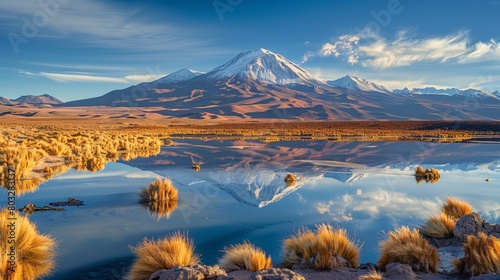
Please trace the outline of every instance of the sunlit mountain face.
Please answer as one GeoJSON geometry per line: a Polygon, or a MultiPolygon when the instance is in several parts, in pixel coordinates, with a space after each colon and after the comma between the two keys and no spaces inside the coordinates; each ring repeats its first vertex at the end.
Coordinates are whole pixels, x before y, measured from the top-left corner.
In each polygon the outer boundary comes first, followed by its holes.
{"type": "Polygon", "coordinates": [[[322,80],[281,55],[265,49],[257,49],[241,53],[229,61],[205,73],[187,69],[182,69],[155,81],[143,83],[123,89],[115,90],[99,97],[68,102],[61,106],[156,107],[156,112],[166,116],[185,117],[197,119],[283,119],[306,120],[351,120],[355,119],[386,120],[406,120],[423,119],[428,120],[461,119],[488,120],[497,119],[497,113],[500,106],[500,97],[492,93],[472,89],[464,91],[455,89],[441,90],[423,89],[391,91],[385,87],[358,77],[348,76],[332,81],[322,80]]]}

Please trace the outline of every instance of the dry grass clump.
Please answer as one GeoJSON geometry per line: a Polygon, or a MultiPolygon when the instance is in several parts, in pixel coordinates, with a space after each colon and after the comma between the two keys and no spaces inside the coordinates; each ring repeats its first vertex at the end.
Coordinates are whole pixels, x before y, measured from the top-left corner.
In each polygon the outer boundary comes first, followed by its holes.
{"type": "Polygon", "coordinates": [[[458,200],[457,198],[451,197],[447,197],[446,200],[441,209],[442,212],[451,217],[458,220],[459,219],[463,216],[469,214],[473,212],[471,205],[466,202],[458,200]]]}
{"type": "Polygon", "coordinates": [[[142,189],[139,195],[139,203],[145,206],[153,213],[158,216],[158,220],[159,219],[164,216],[169,219],[171,213],[177,208],[178,202],[178,191],[172,184],[171,180],[165,178],[161,180],[158,176],[154,181],[150,183],[149,187],[142,189]]]}
{"type": "Polygon", "coordinates": [[[358,277],[358,280],[382,280],[383,278],[381,273],[373,269],[371,269],[370,273],[363,275],[358,277]]]}
{"type": "MultiPolygon", "coordinates": [[[[82,131],[67,128],[51,129],[44,127],[40,129],[30,129],[26,127],[17,127],[17,128],[0,132],[0,165],[1,169],[0,180],[2,185],[6,185],[8,166],[16,166],[16,180],[30,179],[37,177],[49,179],[53,173],[43,172],[43,168],[39,167],[39,175],[33,172],[43,161],[46,156],[54,156],[64,159],[61,164],[72,166],[79,170],[97,171],[103,169],[106,163],[120,159],[129,160],[140,156],[145,157],[158,154],[163,143],[158,137],[149,135],[140,134],[135,131],[120,132],[114,131],[102,131],[94,130],[82,131]]],[[[50,167],[56,169],[57,165],[50,167]]]]}
{"type": "Polygon", "coordinates": [[[415,175],[414,173],[415,177],[417,183],[420,183],[425,180],[428,184],[428,182],[434,183],[437,182],[440,178],[440,174],[437,169],[432,168],[431,170],[427,169],[424,170],[421,166],[416,167],[415,175]]]}
{"type": "Polygon", "coordinates": [[[198,255],[194,253],[194,244],[192,240],[179,232],[178,232],[156,241],[146,239],[136,247],[131,248],[135,255],[136,259],[126,278],[129,280],[142,280],[147,279],[156,271],[162,269],[170,269],[176,266],[185,266],[198,264],[200,260],[198,255]]]}
{"type": "Polygon", "coordinates": [[[464,202],[452,197],[447,197],[446,200],[441,209],[441,213],[437,215],[431,216],[420,229],[420,231],[423,235],[440,238],[453,236],[453,232],[455,225],[459,218],[464,215],[469,214],[473,212],[472,207],[468,203],[464,202]]]}
{"type": "Polygon", "coordinates": [[[380,249],[381,255],[378,262],[380,268],[384,269],[387,264],[396,262],[410,265],[412,269],[427,272],[437,272],[439,259],[437,250],[428,243],[425,239],[421,237],[417,229],[410,230],[408,227],[404,226],[388,233],[388,238],[380,243],[380,249]]]}
{"type": "Polygon", "coordinates": [[[196,171],[200,171],[201,169],[201,168],[200,164],[193,164],[192,167],[193,170],[196,171]]]}
{"type": "Polygon", "coordinates": [[[139,203],[148,203],[151,201],[159,201],[174,200],[178,200],[178,190],[175,188],[170,180],[166,178],[162,179],[157,176],[154,181],[150,183],[149,187],[142,189],[140,196],[139,203]]]}
{"type": "Polygon", "coordinates": [[[14,213],[17,218],[15,222],[16,233],[11,235],[10,223],[13,221],[7,219],[11,217],[8,209],[2,209],[0,212],[0,275],[3,275],[1,279],[35,279],[48,276],[53,273],[55,266],[55,254],[57,245],[54,239],[48,235],[44,235],[39,233],[35,225],[26,217],[18,215],[17,211],[14,213]],[[11,270],[9,253],[12,245],[8,240],[15,240],[15,269],[11,270]],[[13,236],[14,239],[8,239],[13,236]]]}
{"type": "Polygon", "coordinates": [[[287,185],[290,186],[294,186],[296,183],[297,179],[295,174],[289,173],[285,178],[284,180],[287,185]]]}
{"type": "Polygon", "coordinates": [[[266,256],[265,252],[261,249],[256,247],[247,241],[242,244],[232,245],[229,247],[223,249],[224,255],[219,261],[219,266],[223,269],[228,272],[239,270],[248,270],[254,272],[262,270],[271,268],[272,265],[270,256],[266,256]]]}
{"type": "Polygon", "coordinates": [[[478,236],[470,235],[467,238],[464,248],[465,254],[463,258],[459,259],[455,259],[452,261],[457,271],[469,275],[476,276],[480,274],[486,274],[493,273],[500,274],[500,239],[493,236],[489,236],[482,232],[480,232],[478,236]]]}
{"type": "Polygon", "coordinates": [[[298,268],[309,268],[321,270],[328,269],[332,269],[340,267],[350,267],[357,268],[359,261],[360,247],[349,239],[345,229],[333,229],[331,225],[323,224],[317,226],[316,232],[306,229],[299,230],[296,235],[284,240],[282,247],[282,252],[283,258],[282,263],[284,267],[293,269],[298,268]]]}
{"type": "Polygon", "coordinates": [[[442,212],[440,214],[432,216],[426,221],[424,225],[419,228],[420,232],[425,235],[428,236],[440,238],[447,237],[452,237],[454,228],[456,223],[456,220],[446,214],[442,212]]]}

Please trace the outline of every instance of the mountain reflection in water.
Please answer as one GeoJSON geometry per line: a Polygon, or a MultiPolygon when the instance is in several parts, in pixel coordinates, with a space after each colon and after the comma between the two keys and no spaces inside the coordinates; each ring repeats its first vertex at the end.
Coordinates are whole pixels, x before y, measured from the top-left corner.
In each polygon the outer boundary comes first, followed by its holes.
{"type": "Polygon", "coordinates": [[[128,245],[137,245],[144,237],[157,238],[177,230],[188,230],[204,263],[213,264],[221,255],[220,250],[227,246],[248,240],[271,255],[274,261],[280,261],[280,248],[282,240],[300,228],[326,222],[347,229],[348,235],[363,242],[361,262],[376,262],[378,255],[378,243],[387,231],[402,225],[417,227],[432,213],[437,211],[446,196],[454,196],[467,200],[487,221],[500,223],[500,145],[396,142],[328,142],[298,141],[265,143],[257,141],[214,141],[180,140],[176,146],[162,147],[160,154],[147,158],[138,158],[127,162],[109,163],[104,170],[94,173],[71,170],[44,183],[37,192],[19,198],[19,204],[30,202],[40,205],[72,196],[85,201],[85,206],[61,212],[34,213],[31,218],[45,232],[51,232],[60,243],[56,279],[63,279],[64,274],[98,262],[133,257],[128,245]],[[179,192],[178,208],[170,214],[169,219],[159,219],[138,204],[138,193],[158,175],[170,178],[179,192]],[[414,173],[416,166],[438,169],[442,178],[434,184],[416,183],[414,173]],[[297,183],[289,187],[284,179],[289,174],[296,175],[297,183]],[[199,172],[192,169],[193,164],[201,164],[199,172]]]}

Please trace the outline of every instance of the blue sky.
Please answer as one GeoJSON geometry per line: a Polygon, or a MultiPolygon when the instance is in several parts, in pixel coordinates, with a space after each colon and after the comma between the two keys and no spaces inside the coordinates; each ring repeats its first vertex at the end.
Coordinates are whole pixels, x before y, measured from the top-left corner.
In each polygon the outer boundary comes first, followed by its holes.
{"type": "Polygon", "coordinates": [[[0,96],[14,99],[22,95],[47,93],[66,101],[102,95],[112,90],[159,78],[184,67],[206,72],[226,62],[241,52],[262,47],[283,55],[323,79],[336,79],[348,74],[367,79],[391,88],[432,86],[466,88],[472,87],[489,91],[500,90],[500,35],[498,15],[500,11],[500,0],[471,1],[461,0],[449,1],[403,0],[364,1],[360,0],[343,1],[333,0],[304,1],[284,0],[162,0],[154,1],[124,0],[2,0],[0,7],[0,78],[0,96]]]}

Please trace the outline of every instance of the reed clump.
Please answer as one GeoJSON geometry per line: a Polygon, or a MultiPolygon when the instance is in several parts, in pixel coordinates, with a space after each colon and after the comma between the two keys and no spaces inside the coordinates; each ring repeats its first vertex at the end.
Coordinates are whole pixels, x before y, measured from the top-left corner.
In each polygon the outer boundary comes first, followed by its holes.
{"type": "Polygon", "coordinates": [[[139,195],[139,203],[146,207],[149,211],[158,217],[159,220],[162,216],[163,217],[169,218],[171,213],[177,208],[178,204],[178,191],[172,184],[171,180],[165,178],[161,180],[158,176],[148,187],[142,189],[139,195]]]}
{"type": "Polygon", "coordinates": [[[464,215],[469,214],[473,212],[472,207],[466,202],[457,199],[453,197],[447,197],[441,208],[441,212],[428,218],[424,224],[419,229],[421,233],[427,236],[439,238],[452,237],[456,222],[458,221],[458,219],[464,215]]]}
{"type": "Polygon", "coordinates": [[[287,185],[290,186],[294,186],[296,183],[297,179],[295,174],[290,173],[288,174],[287,175],[284,180],[287,185]]]}
{"type": "Polygon", "coordinates": [[[356,268],[359,262],[360,248],[357,244],[348,238],[346,230],[342,229],[335,229],[331,226],[326,224],[319,224],[314,232],[305,228],[300,230],[294,235],[289,238],[284,240],[282,246],[282,263],[284,267],[293,269],[300,268],[310,268],[319,270],[332,269],[343,267],[349,267],[356,268]]]}
{"type": "MultiPolygon", "coordinates": [[[[26,128],[20,127],[16,129],[2,131],[0,139],[0,185],[7,186],[7,168],[15,166],[15,180],[33,179],[37,177],[48,179],[53,176],[57,175],[57,172],[49,172],[48,168],[56,170],[61,164],[73,167],[78,170],[95,171],[103,169],[107,162],[120,160],[129,160],[139,157],[146,157],[158,154],[163,143],[158,136],[144,135],[135,131],[122,132],[118,131],[108,131],[88,130],[82,131],[71,129],[36,129],[30,130],[26,128]],[[44,159],[50,156],[64,159],[58,165],[44,166],[44,159]]],[[[22,190],[18,190],[18,194],[22,194],[22,190]]]]}
{"type": "Polygon", "coordinates": [[[2,279],[36,279],[48,276],[54,272],[56,264],[55,260],[57,245],[56,241],[49,235],[41,234],[33,223],[25,216],[19,215],[17,211],[12,212],[3,208],[0,212],[0,274],[3,275],[2,279]],[[16,257],[15,264],[15,268],[11,269],[10,257],[12,244],[15,244],[14,253],[16,257]],[[14,216],[18,219],[15,220],[15,234],[11,234],[11,224],[12,220],[7,219],[14,216]]]}
{"type": "Polygon", "coordinates": [[[141,280],[148,279],[155,271],[162,269],[170,269],[176,266],[185,266],[198,264],[200,260],[198,255],[194,252],[194,242],[185,235],[178,232],[175,233],[155,241],[146,239],[136,247],[131,247],[132,250],[136,258],[134,263],[126,278],[129,280],[141,280]]]}
{"type": "Polygon", "coordinates": [[[247,270],[253,272],[271,268],[272,264],[271,257],[266,255],[262,249],[256,247],[248,242],[244,242],[243,244],[239,244],[224,248],[224,255],[219,261],[219,266],[227,272],[239,270],[247,270]]]}
{"type": "Polygon", "coordinates": [[[419,165],[416,169],[414,176],[417,183],[421,183],[423,181],[427,182],[436,183],[440,178],[441,177],[439,171],[433,168],[429,170],[430,169],[425,169],[425,170],[420,166],[419,165]]]}
{"type": "Polygon", "coordinates": [[[411,266],[413,270],[436,273],[437,271],[439,259],[437,249],[431,246],[419,233],[417,229],[410,230],[408,227],[404,226],[388,233],[388,238],[380,243],[380,256],[378,263],[380,269],[385,269],[385,266],[390,263],[398,263],[407,264],[411,266]]]}
{"type": "Polygon", "coordinates": [[[493,236],[489,236],[482,232],[477,235],[479,236],[469,235],[463,246],[465,253],[464,257],[459,259],[455,259],[452,261],[457,272],[469,275],[476,276],[482,274],[486,274],[493,273],[500,274],[500,239],[493,236]]]}

